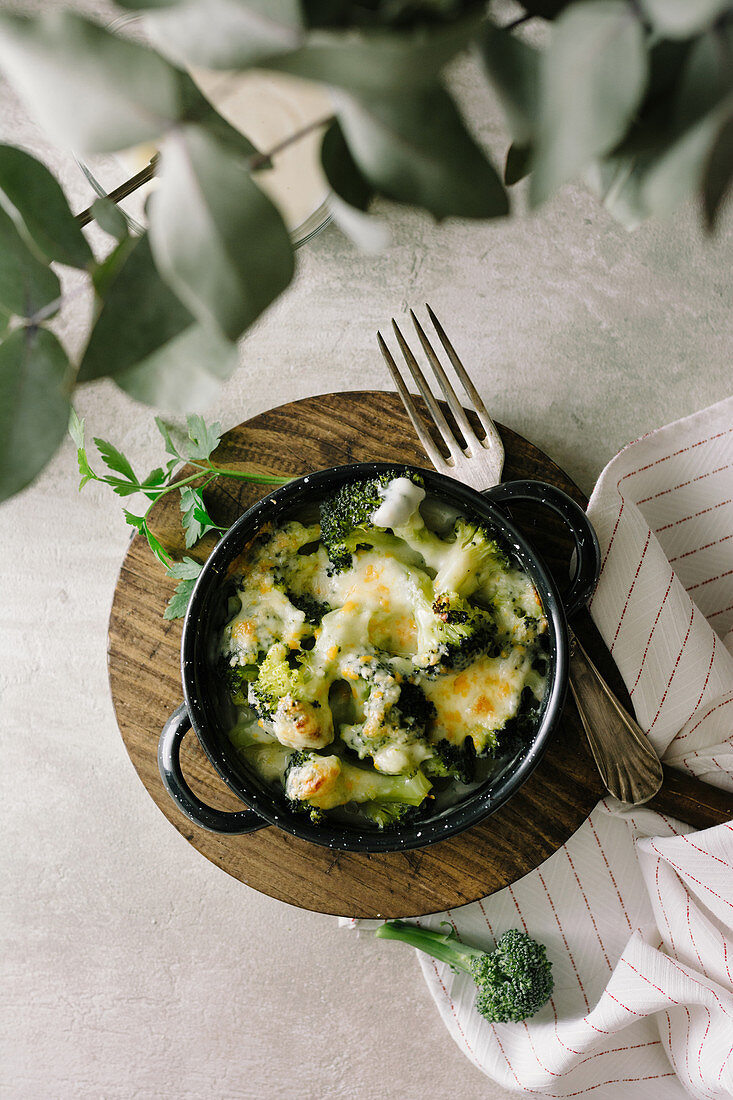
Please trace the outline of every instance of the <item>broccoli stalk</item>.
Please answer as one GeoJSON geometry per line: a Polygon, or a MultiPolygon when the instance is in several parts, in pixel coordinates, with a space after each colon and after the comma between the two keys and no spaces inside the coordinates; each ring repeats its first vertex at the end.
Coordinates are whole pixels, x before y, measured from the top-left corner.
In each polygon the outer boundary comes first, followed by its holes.
{"type": "Polygon", "coordinates": [[[479,524],[459,517],[454,525],[454,538],[449,551],[435,577],[434,584],[436,593],[450,592],[465,598],[470,597],[479,586],[481,577],[493,564],[506,564],[506,556],[487,530],[479,524]]]}
{"type": "Polygon", "coordinates": [[[498,938],[495,950],[489,953],[461,942],[453,932],[442,934],[398,920],[384,923],[375,933],[378,938],[401,940],[460,971],[470,974],[477,987],[476,1010],[490,1022],[520,1022],[535,1014],[549,1000],[554,986],[550,962],[547,958],[545,946],[534,941],[528,934],[515,929],[508,930],[498,938]]]}

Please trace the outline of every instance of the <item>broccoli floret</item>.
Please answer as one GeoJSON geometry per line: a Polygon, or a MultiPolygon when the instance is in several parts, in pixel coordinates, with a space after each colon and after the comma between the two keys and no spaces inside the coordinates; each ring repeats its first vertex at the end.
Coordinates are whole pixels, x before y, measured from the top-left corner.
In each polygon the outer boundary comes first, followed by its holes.
{"type": "Polygon", "coordinates": [[[353,481],[342,486],[322,502],[320,507],[321,539],[327,550],[334,572],[342,572],[351,567],[353,550],[359,545],[359,532],[367,533],[374,530],[373,515],[384,501],[383,489],[392,481],[405,476],[417,484],[422,484],[419,476],[405,470],[395,469],[370,478],[353,481]]]}
{"type": "Polygon", "coordinates": [[[450,549],[435,577],[434,586],[436,593],[455,593],[460,596],[467,598],[475,592],[481,582],[482,575],[496,566],[506,567],[508,562],[505,554],[487,529],[479,523],[470,521],[462,517],[458,517],[453,528],[453,540],[450,544],[450,549]]]}
{"type": "Polygon", "coordinates": [[[269,651],[259,670],[258,678],[249,685],[248,701],[261,720],[282,745],[292,748],[321,748],[333,741],[334,731],[333,718],[328,702],[328,683],[322,679],[313,676],[309,663],[309,653],[303,650],[290,650],[282,643],[276,643],[269,651]]]}
{"type": "Polygon", "coordinates": [[[481,608],[474,607],[455,592],[443,592],[436,597],[429,608],[422,606],[415,611],[418,630],[417,654],[414,663],[425,675],[434,676],[449,670],[458,671],[465,668],[490,648],[496,638],[496,625],[490,613],[481,608]]]}
{"type": "Polygon", "coordinates": [[[360,805],[360,810],[381,829],[393,827],[404,823],[417,814],[417,807],[404,803],[389,803],[367,802],[360,805]]]}
{"type": "Polygon", "coordinates": [[[332,610],[328,603],[319,600],[314,596],[307,593],[300,594],[296,593],[291,590],[286,590],[285,594],[294,607],[301,611],[305,614],[306,622],[312,625],[316,625],[320,624],[324,616],[332,610]]]}
{"type": "Polygon", "coordinates": [[[422,765],[425,774],[432,778],[454,778],[466,784],[471,783],[475,777],[475,763],[476,755],[472,740],[468,738],[462,745],[456,745],[444,738],[432,745],[432,755],[425,760],[422,765]]]}
{"type": "Polygon", "coordinates": [[[233,702],[239,706],[248,704],[248,689],[249,683],[257,678],[258,672],[257,665],[250,664],[246,665],[226,666],[225,676],[228,689],[233,702]]]}
{"type": "Polygon", "coordinates": [[[395,806],[419,807],[431,790],[431,782],[418,770],[412,775],[385,775],[348,764],[335,755],[325,756],[309,752],[297,752],[291,757],[285,778],[286,796],[292,808],[309,813],[314,821],[324,811],[352,802],[371,805],[373,815],[376,806],[386,806],[391,812],[395,806]]]}
{"type": "Polygon", "coordinates": [[[453,932],[443,934],[420,928],[402,921],[388,921],[376,931],[376,937],[400,940],[448,964],[453,968],[470,974],[477,987],[476,1010],[490,1022],[521,1022],[538,1012],[548,1001],[554,988],[551,965],[547,957],[545,946],[534,941],[527,933],[514,929],[504,932],[497,941],[495,951],[487,953],[478,948],[463,944],[453,932]]]}
{"type": "Polygon", "coordinates": [[[361,757],[371,756],[378,771],[390,774],[413,772],[420,761],[430,752],[425,737],[428,725],[435,716],[435,707],[427,698],[422,688],[394,671],[387,660],[375,654],[365,654],[344,662],[343,671],[350,681],[356,705],[364,714],[363,722],[342,727],[341,734],[344,743],[361,757]]]}

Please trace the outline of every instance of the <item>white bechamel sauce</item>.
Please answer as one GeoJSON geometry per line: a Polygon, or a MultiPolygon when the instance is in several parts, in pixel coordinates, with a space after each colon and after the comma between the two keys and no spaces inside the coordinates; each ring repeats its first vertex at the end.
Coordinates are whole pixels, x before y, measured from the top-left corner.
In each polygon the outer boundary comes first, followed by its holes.
{"type": "Polygon", "coordinates": [[[383,501],[371,517],[375,526],[392,528],[404,526],[417,509],[426,496],[425,490],[406,477],[398,477],[389,482],[383,493],[383,501]]]}
{"type": "MultiPolygon", "coordinates": [[[[327,118],[333,114],[333,104],[327,91],[320,85],[284,74],[251,71],[240,73],[192,69],[191,75],[209,101],[232,126],[247,137],[262,154],[311,123],[327,118]]],[[[325,201],[329,188],[320,164],[320,148],[324,128],[318,128],[275,156],[272,168],[256,172],[256,181],[279,208],[291,233],[305,222],[325,201]]],[[[146,143],[116,154],[131,175],[145,168],[157,151],[155,144],[146,143]]],[[[152,181],[140,193],[147,194],[156,184],[152,181]]]]}

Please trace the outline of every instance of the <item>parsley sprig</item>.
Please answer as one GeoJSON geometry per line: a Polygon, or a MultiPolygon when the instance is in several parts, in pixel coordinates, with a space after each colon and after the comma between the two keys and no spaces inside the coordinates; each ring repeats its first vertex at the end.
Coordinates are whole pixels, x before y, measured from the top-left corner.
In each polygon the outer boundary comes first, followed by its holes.
{"type": "Polygon", "coordinates": [[[176,562],[150,528],[148,517],[154,503],[170,492],[180,493],[181,521],[187,548],[191,548],[209,531],[225,531],[210,515],[203,498],[203,491],[220,477],[268,485],[280,485],[291,481],[290,477],[255,473],[215,465],[209,458],[219,445],[222,433],[219,421],[208,426],[200,415],[188,415],[187,420],[187,437],[174,443],[170,427],[158,416],[154,420],[163,439],[168,460],[141,479],[136,475],[128,458],[108,441],[95,437],[94,441],[102,461],[109,472],[100,475],[92,469],[85,444],[85,422],[72,408],[68,432],[76,445],[81,489],[91,481],[107,485],[119,496],[128,497],[140,494],[150,502],[142,515],[123,509],[126,522],[145,537],[152,552],[165,568],[167,575],[180,581],[163,615],[167,620],[184,616],[196,580],[203,566],[189,555],[176,562]],[[194,468],[196,472],[185,477],[174,476],[183,462],[194,468]]]}

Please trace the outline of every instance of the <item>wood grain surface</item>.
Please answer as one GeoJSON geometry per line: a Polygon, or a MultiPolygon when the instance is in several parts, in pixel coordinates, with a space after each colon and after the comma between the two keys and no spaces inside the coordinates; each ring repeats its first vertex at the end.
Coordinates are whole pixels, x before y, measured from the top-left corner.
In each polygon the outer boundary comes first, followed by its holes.
{"type": "MultiPolygon", "coordinates": [[[[245,836],[222,836],[200,829],[179,813],[164,788],[157,769],[157,745],[162,725],[182,700],[179,651],[182,623],[165,621],[162,615],[175,583],[167,578],[140,535],[134,536],[121,568],[109,623],[108,664],[113,701],[124,744],[147,791],[171,823],[206,858],[252,888],[299,907],[334,914],[361,917],[390,917],[425,914],[465,904],[514,882],[550,856],[580,826],[604,791],[571,701],[541,764],[505,807],[466,832],[422,849],[401,853],[367,854],[337,852],[305,842],[271,826],[245,836]]],[[[351,392],[308,398],[264,413],[226,433],[216,454],[218,464],[294,476],[325,467],[356,461],[383,460],[430,466],[396,394],[351,392]]],[[[542,452],[513,431],[499,426],[506,448],[505,480],[526,476],[555,483],[585,506],[584,496],[563,471],[542,452]]],[[[568,575],[571,544],[559,519],[524,507],[513,509],[514,518],[537,547],[562,586],[568,575]]],[[[214,771],[193,733],[184,738],[181,757],[184,773],[196,794],[214,807],[235,810],[243,806],[214,771]]],[[[217,522],[227,526],[268,489],[226,480],[206,491],[208,508],[217,522]]],[[[151,528],[176,558],[184,554],[178,494],[171,494],[157,503],[150,514],[151,528]]],[[[574,627],[616,692],[626,699],[622,682],[587,613],[576,618],[574,627]]],[[[705,784],[702,797],[687,796],[689,812],[706,813],[705,784]]],[[[214,543],[203,541],[192,553],[203,560],[214,543]]]]}

